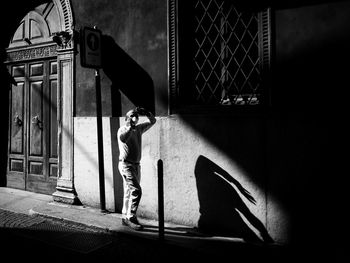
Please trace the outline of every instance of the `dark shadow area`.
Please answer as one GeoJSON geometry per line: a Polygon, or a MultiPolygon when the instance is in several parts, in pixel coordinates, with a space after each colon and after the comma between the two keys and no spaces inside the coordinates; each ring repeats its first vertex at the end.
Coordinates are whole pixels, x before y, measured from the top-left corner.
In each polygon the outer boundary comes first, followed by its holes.
{"type": "MultiPolygon", "coordinates": [[[[7,124],[1,129],[0,138],[0,186],[6,186],[7,181],[6,176],[7,167],[8,133],[9,104],[9,100],[10,80],[10,75],[4,62],[6,59],[6,53],[5,49],[8,45],[12,34],[11,29],[14,28],[15,30],[15,26],[6,26],[4,28],[0,42],[0,77],[1,81],[0,88],[0,116],[4,124],[7,124]]],[[[3,25],[7,16],[1,16],[0,21],[3,25]]],[[[17,19],[13,18],[10,21],[13,23],[17,19]]]]}
{"type": "Polygon", "coordinates": [[[111,144],[112,156],[113,181],[114,199],[114,206],[115,212],[121,213],[123,205],[123,180],[119,172],[118,166],[119,162],[119,151],[117,137],[117,133],[120,126],[119,119],[120,118],[111,118],[110,121],[111,144]]]}
{"type": "Polygon", "coordinates": [[[349,128],[347,124],[348,100],[349,70],[347,66],[350,56],[349,48],[350,42],[349,30],[350,26],[350,18],[347,14],[349,9],[349,4],[344,2],[337,6],[323,7],[314,11],[302,10],[284,18],[286,24],[277,26],[279,37],[279,47],[276,64],[274,68],[274,85],[272,94],[274,126],[270,126],[269,135],[270,160],[269,165],[273,178],[271,193],[291,214],[292,230],[291,228],[292,243],[310,248],[310,240],[314,241],[312,247],[317,251],[321,248],[327,251],[340,249],[346,241],[343,232],[343,226],[347,224],[344,218],[344,211],[347,189],[344,174],[347,162],[344,154],[347,150],[349,128]],[[341,245],[332,244],[327,240],[337,240],[341,245]],[[299,36],[292,41],[286,36],[290,35],[299,36]],[[305,27],[313,28],[313,31],[301,29],[305,27]]]}
{"type": "Polygon", "coordinates": [[[7,68],[2,62],[5,61],[6,55],[1,49],[0,52],[0,62],[1,60],[0,69],[0,77],[1,81],[0,94],[1,101],[0,102],[1,107],[0,109],[1,113],[1,117],[3,124],[7,124],[1,129],[0,138],[0,146],[1,144],[0,151],[0,186],[6,186],[7,181],[6,177],[7,169],[7,162],[8,140],[8,134],[9,112],[9,97],[11,85],[14,81],[7,68]]]}
{"type": "Polygon", "coordinates": [[[238,193],[237,190],[250,202],[255,204],[256,202],[253,196],[236,180],[224,170],[207,158],[202,155],[198,157],[195,168],[195,174],[197,185],[200,208],[200,215],[198,227],[201,232],[215,235],[228,236],[242,238],[246,241],[255,242],[260,242],[261,240],[244,221],[241,215],[259,232],[263,242],[272,243],[273,241],[262,222],[251,212],[238,193]]]}
{"type": "Polygon", "coordinates": [[[350,1],[348,0],[282,0],[284,1],[278,0],[239,0],[235,1],[235,6],[241,7],[247,10],[258,10],[262,8],[271,7],[280,9],[297,8],[309,6],[313,6],[318,5],[332,3],[350,1]]]}
{"type": "Polygon", "coordinates": [[[15,213],[1,210],[0,227],[0,256],[15,262],[23,262],[23,259],[38,262],[62,262],[62,258],[66,262],[94,261],[109,260],[120,262],[203,262],[207,260],[226,260],[228,256],[255,263],[258,259],[271,262],[281,262],[285,252],[279,248],[273,246],[268,248],[262,246],[237,242],[228,242],[224,240],[214,240],[186,239],[186,237],[170,238],[162,242],[158,241],[156,236],[128,230],[106,231],[102,229],[79,224],[69,221],[64,221],[38,217],[15,213]]]}
{"type": "MultiPolygon", "coordinates": [[[[217,238],[201,232],[196,228],[171,226],[165,228],[165,238],[161,240],[159,236],[155,236],[154,233],[159,233],[158,226],[145,224],[143,230],[139,232],[134,232],[130,238],[137,242],[142,240],[154,248],[158,246],[161,250],[160,257],[166,256],[166,262],[178,262],[178,260],[185,259],[185,262],[194,261],[204,262],[208,261],[217,260],[251,262],[263,261],[264,262],[294,262],[289,260],[289,251],[288,247],[275,244],[248,243],[236,238],[231,239],[223,238],[217,238]]],[[[117,234],[127,237],[128,232],[122,231],[117,234]]]]}
{"type": "Polygon", "coordinates": [[[344,65],[350,58],[350,54],[347,48],[350,42],[350,35],[345,35],[341,36],[343,30],[347,30],[348,26],[331,32],[329,36],[319,36],[314,39],[310,39],[308,43],[297,43],[295,53],[281,57],[275,64],[274,75],[274,89],[272,93],[273,106],[277,110],[285,110],[308,114],[312,117],[322,117],[336,113],[335,117],[339,117],[343,112],[338,111],[345,108],[347,97],[343,96],[345,91],[342,87],[347,80],[348,70],[344,65]],[[277,87],[283,82],[283,90],[277,87]],[[319,115],[323,113],[327,115],[319,115]]]}
{"type": "Polygon", "coordinates": [[[118,45],[111,36],[103,35],[102,40],[103,57],[102,59],[103,71],[112,82],[112,116],[118,116],[123,115],[120,110],[128,111],[133,105],[119,105],[115,102],[120,101],[120,97],[119,90],[136,106],[141,106],[154,113],[155,111],[154,85],[152,79],[147,72],[118,45]]]}
{"type": "Polygon", "coordinates": [[[330,3],[342,2],[349,1],[347,0],[286,0],[282,1],[278,0],[264,0],[265,3],[266,1],[266,5],[272,6],[272,7],[281,9],[294,8],[304,7],[308,6],[312,6],[330,3]]]}
{"type": "Polygon", "coordinates": [[[28,216],[24,215],[16,215],[11,217],[18,219],[17,221],[0,228],[0,257],[9,259],[13,262],[20,262],[29,258],[36,262],[46,262],[50,257],[50,262],[61,262],[63,257],[69,262],[75,262],[82,259],[87,260],[103,258],[106,253],[110,250],[113,243],[112,236],[99,230],[82,226],[76,226],[61,222],[56,222],[49,220],[41,220],[40,223],[28,216]],[[23,222],[26,226],[20,226],[23,222]]]}
{"type": "MultiPolygon", "coordinates": [[[[169,235],[185,237],[210,237],[212,236],[206,233],[203,233],[198,230],[198,228],[184,227],[164,227],[164,229],[165,235],[169,235]]],[[[159,233],[159,227],[154,225],[143,224],[144,228],[142,231],[142,232],[155,233],[159,233]]]]}

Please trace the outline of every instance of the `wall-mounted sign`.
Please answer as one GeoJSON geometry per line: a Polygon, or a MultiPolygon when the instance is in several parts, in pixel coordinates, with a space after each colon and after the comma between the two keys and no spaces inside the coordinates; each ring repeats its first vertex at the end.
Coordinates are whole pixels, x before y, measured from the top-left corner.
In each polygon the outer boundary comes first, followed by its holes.
{"type": "Polygon", "coordinates": [[[82,31],[81,32],[81,64],[83,67],[94,68],[99,68],[102,66],[101,49],[101,31],[97,29],[88,27],[84,27],[82,31]]]}

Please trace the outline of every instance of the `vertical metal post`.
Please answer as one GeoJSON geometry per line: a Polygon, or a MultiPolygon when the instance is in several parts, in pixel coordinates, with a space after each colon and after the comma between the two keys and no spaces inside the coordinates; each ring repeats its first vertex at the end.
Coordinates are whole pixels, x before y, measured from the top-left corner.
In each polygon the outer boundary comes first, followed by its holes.
{"type": "Polygon", "coordinates": [[[159,231],[159,240],[162,241],[164,240],[164,202],[163,183],[163,161],[159,159],[157,163],[158,173],[158,211],[159,231]]]}
{"type": "Polygon", "coordinates": [[[99,176],[100,198],[100,206],[101,212],[105,212],[106,211],[105,204],[105,198],[104,167],[104,160],[103,139],[102,118],[101,96],[100,78],[99,69],[95,69],[96,101],[97,126],[98,146],[98,154],[99,176]]]}

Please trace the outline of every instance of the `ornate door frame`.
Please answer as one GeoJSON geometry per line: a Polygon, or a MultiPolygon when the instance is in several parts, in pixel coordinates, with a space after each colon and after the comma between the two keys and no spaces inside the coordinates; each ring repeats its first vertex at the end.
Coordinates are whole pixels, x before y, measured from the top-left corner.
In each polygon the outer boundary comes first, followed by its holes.
{"type": "Polygon", "coordinates": [[[57,87],[58,85],[57,99],[58,147],[58,171],[56,191],[53,194],[53,200],[71,204],[77,203],[78,201],[74,186],[73,162],[74,156],[74,135],[73,116],[75,80],[75,64],[76,46],[74,42],[74,20],[70,0],[52,0],[58,11],[58,32],[51,33],[53,41],[42,45],[36,45],[33,47],[28,47],[17,50],[9,50],[7,53],[7,60],[10,62],[45,58],[57,56],[57,87]]]}

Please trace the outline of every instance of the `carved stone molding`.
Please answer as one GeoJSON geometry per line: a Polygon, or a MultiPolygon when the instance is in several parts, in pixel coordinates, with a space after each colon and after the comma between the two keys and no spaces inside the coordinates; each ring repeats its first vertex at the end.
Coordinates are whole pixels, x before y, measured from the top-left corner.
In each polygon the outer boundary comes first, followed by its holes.
{"type": "Polygon", "coordinates": [[[177,94],[177,80],[178,82],[177,73],[178,75],[177,68],[177,0],[168,0],[168,15],[169,45],[168,49],[169,55],[169,62],[168,60],[169,68],[169,82],[170,98],[171,109],[173,109],[176,104],[177,94]]]}
{"type": "Polygon", "coordinates": [[[58,8],[60,13],[61,13],[62,19],[61,23],[62,25],[62,31],[65,31],[71,33],[74,29],[73,12],[72,12],[70,0],[53,0],[53,1],[58,8]]]}
{"type": "Polygon", "coordinates": [[[70,187],[64,188],[66,187],[57,186],[56,189],[57,191],[52,195],[54,201],[72,205],[81,204],[80,200],[78,198],[74,189],[75,188],[70,187]]]}
{"type": "Polygon", "coordinates": [[[14,62],[27,60],[36,59],[46,58],[53,57],[57,56],[57,50],[56,45],[48,45],[50,46],[45,46],[30,48],[11,51],[7,51],[7,61],[5,62],[14,62]]]}
{"type": "Polygon", "coordinates": [[[74,48],[73,35],[73,34],[66,31],[60,31],[62,32],[55,33],[52,39],[57,45],[57,49],[58,51],[72,49],[74,48]]]}

